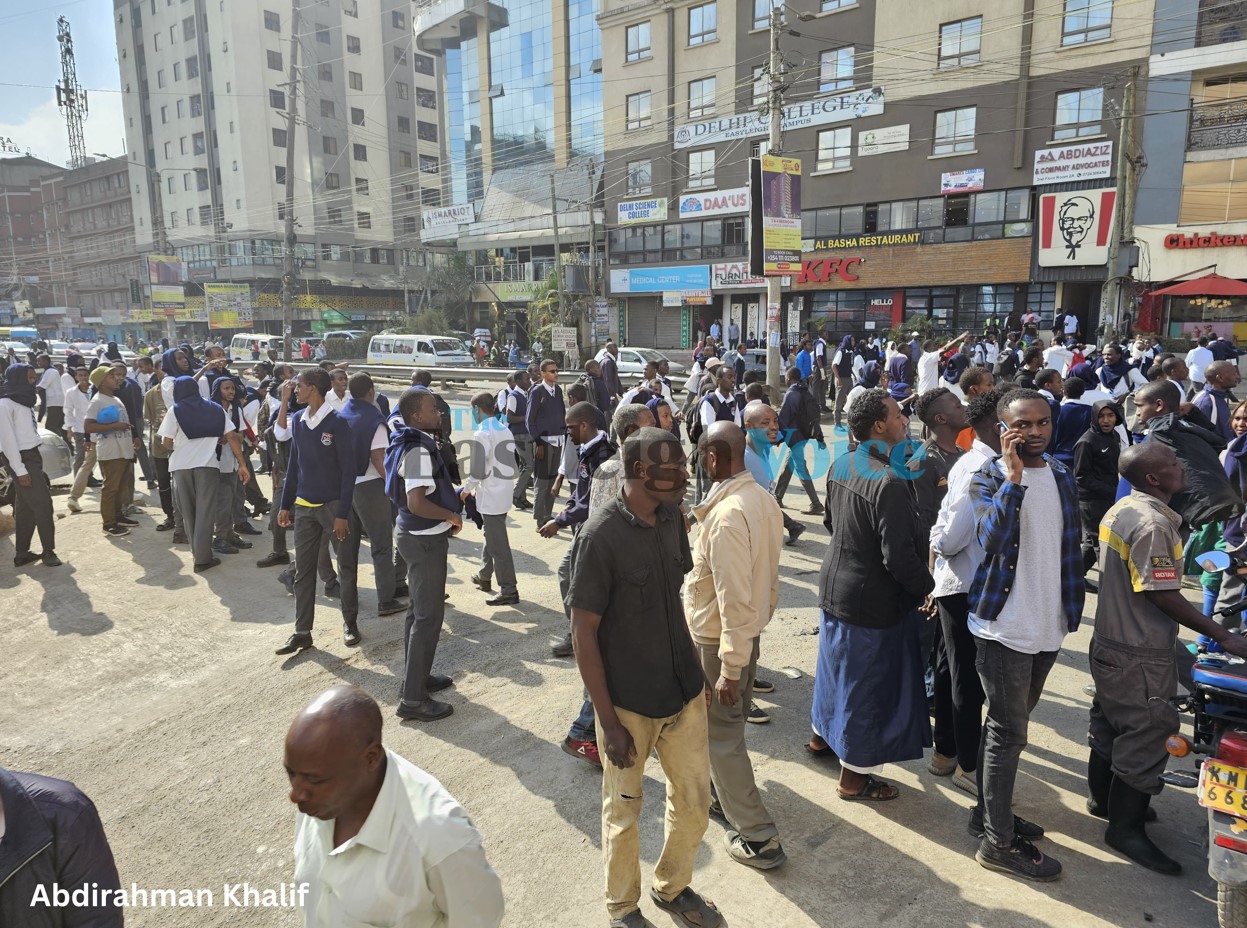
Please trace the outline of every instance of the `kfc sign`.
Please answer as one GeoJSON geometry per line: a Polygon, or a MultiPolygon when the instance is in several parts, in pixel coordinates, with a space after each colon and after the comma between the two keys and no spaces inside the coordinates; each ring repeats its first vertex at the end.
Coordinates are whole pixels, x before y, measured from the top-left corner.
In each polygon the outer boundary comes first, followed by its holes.
{"type": "Polygon", "coordinates": [[[1109,243],[1113,227],[1117,191],[1111,188],[1043,194],[1040,198],[1040,238],[1037,257],[1039,267],[1102,266],[1108,262],[1109,243]]]}
{"type": "Polygon", "coordinates": [[[859,280],[858,270],[862,260],[859,256],[849,258],[833,258],[802,261],[800,271],[796,281],[797,285],[804,284],[833,283],[837,280],[852,282],[859,280]]]}

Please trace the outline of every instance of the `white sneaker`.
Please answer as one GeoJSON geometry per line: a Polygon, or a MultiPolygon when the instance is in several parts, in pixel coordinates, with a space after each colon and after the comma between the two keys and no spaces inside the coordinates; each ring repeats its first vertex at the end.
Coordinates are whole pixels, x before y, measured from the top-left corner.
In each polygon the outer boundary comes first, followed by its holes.
{"type": "Polygon", "coordinates": [[[81,505],[78,500],[72,497],[68,497],[66,503],[68,510],[74,513],[78,513],[82,511],[81,505]]]}
{"type": "Polygon", "coordinates": [[[950,781],[955,785],[977,798],[979,793],[978,785],[977,772],[967,772],[958,766],[950,781]]]}

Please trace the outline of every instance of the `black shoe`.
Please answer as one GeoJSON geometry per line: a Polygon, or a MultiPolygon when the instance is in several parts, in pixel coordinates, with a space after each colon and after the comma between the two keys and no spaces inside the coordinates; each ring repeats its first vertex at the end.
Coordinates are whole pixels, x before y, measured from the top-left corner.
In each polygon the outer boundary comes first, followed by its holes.
{"type": "Polygon", "coordinates": [[[132,527],[137,526],[141,523],[137,521],[124,516],[122,516],[117,518],[116,523],[127,527],[132,527]]]}
{"type": "Polygon", "coordinates": [[[795,522],[790,528],[788,533],[788,537],[784,544],[791,546],[795,544],[806,529],[805,526],[795,522]]]}
{"type": "Polygon", "coordinates": [[[330,598],[340,598],[340,582],[336,579],[325,585],[324,590],[324,595],[330,598]]]}
{"type": "MultiPolygon", "coordinates": [[[[1016,836],[1028,841],[1034,841],[1044,838],[1045,830],[1039,825],[1014,814],[1014,831],[1016,836]]],[[[970,835],[977,839],[983,839],[986,833],[984,828],[982,815],[977,806],[972,812],[967,828],[970,835]]]]}
{"type": "Polygon", "coordinates": [[[430,673],[426,685],[426,689],[429,693],[442,691],[454,685],[454,681],[451,676],[442,674],[430,673]]]}
{"type": "Polygon", "coordinates": [[[274,654],[281,655],[289,655],[301,650],[310,649],[312,646],[312,638],[310,634],[299,634],[297,633],[290,636],[286,643],[277,649],[274,654]]]}
{"type": "Polygon", "coordinates": [[[212,551],[219,554],[225,554],[230,555],[239,553],[239,549],[225,541],[215,541],[212,545],[212,551]]]}
{"type": "Polygon", "coordinates": [[[1145,817],[1150,804],[1151,796],[1133,788],[1115,776],[1109,791],[1109,825],[1105,833],[1105,841],[1109,846],[1146,868],[1165,875],[1179,875],[1182,871],[1181,865],[1169,857],[1150,840],[1144,827],[1145,817]]]}
{"type": "Polygon", "coordinates": [[[349,647],[353,647],[357,646],[361,643],[362,638],[356,624],[352,622],[346,622],[344,625],[344,644],[349,647]]]}
{"type": "Polygon", "coordinates": [[[253,543],[244,540],[240,537],[236,535],[230,535],[227,539],[227,543],[236,548],[243,549],[250,549],[253,547],[253,543]]]}
{"type": "Polygon", "coordinates": [[[252,518],[258,519],[267,515],[271,510],[271,504],[267,503],[252,507],[252,518]]]}
{"type": "Polygon", "coordinates": [[[61,566],[63,562],[54,553],[50,551],[43,554],[42,559],[44,566],[51,567],[61,566]]]}
{"type": "Polygon", "coordinates": [[[394,599],[404,599],[409,597],[409,589],[406,582],[397,583],[394,593],[394,599]]]}
{"type": "MultiPolygon", "coordinates": [[[[1109,816],[1109,801],[1110,791],[1115,778],[1112,772],[1111,761],[1099,754],[1094,749],[1089,753],[1087,778],[1089,797],[1086,803],[1088,813],[1098,818],[1107,820],[1109,816]]],[[[1157,821],[1157,814],[1149,804],[1143,820],[1148,823],[1157,821]]]]}
{"type": "Polygon", "coordinates": [[[472,574],[469,579],[471,583],[483,592],[489,593],[493,591],[492,585],[490,580],[483,580],[479,574],[472,574]]]}
{"type": "Polygon", "coordinates": [[[145,481],[147,489],[153,489],[157,487],[157,481],[149,479],[145,481]]]}
{"type": "Polygon", "coordinates": [[[408,605],[394,598],[392,600],[378,604],[377,612],[379,616],[385,616],[407,611],[408,605]]]}
{"type": "Polygon", "coordinates": [[[256,536],[263,534],[261,530],[256,529],[247,522],[234,525],[234,532],[239,535],[256,536]]]}
{"type": "Polygon", "coordinates": [[[756,693],[767,694],[774,692],[775,688],[774,684],[769,681],[761,679],[755,679],[753,687],[753,691],[756,693]]]}
{"type": "Polygon", "coordinates": [[[513,501],[513,508],[514,508],[520,511],[531,511],[533,508],[532,503],[526,500],[521,500],[519,501],[513,501]]]}
{"type": "Polygon", "coordinates": [[[574,649],[570,632],[561,641],[551,646],[553,656],[561,658],[573,657],[574,649]]]}
{"type": "Polygon", "coordinates": [[[14,556],[14,568],[19,568],[31,563],[40,559],[42,555],[27,551],[14,556]]]}
{"type": "Polygon", "coordinates": [[[453,705],[429,699],[419,703],[399,706],[396,711],[396,715],[401,719],[408,721],[432,721],[444,718],[453,713],[453,705]]]}
{"type": "Polygon", "coordinates": [[[175,533],[172,538],[172,544],[177,545],[185,545],[189,543],[186,535],[175,531],[175,533]]]}
{"type": "Polygon", "coordinates": [[[118,524],[114,524],[104,528],[103,530],[105,534],[116,537],[120,537],[128,535],[130,533],[128,528],[123,525],[118,524]]]}
{"type": "Polygon", "coordinates": [[[1084,581],[1085,588],[1087,592],[1098,593],[1099,591],[1098,585],[1096,582],[1086,578],[1084,581]]]}
{"type": "Polygon", "coordinates": [[[1058,861],[1043,854],[1032,843],[1016,835],[1012,844],[1009,848],[998,848],[984,836],[974,857],[983,867],[1039,882],[1049,882],[1059,878],[1062,868],[1058,861]]]}
{"type": "Polygon", "coordinates": [[[157,532],[163,532],[172,530],[175,528],[175,524],[172,519],[168,518],[154,526],[157,532]]]}
{"type": "Polygon", "coordinates": [[[87,487],[93,489],[103,487],[103,482],[93,477],[88,479],[87,487]]]}
{"type": "Polygon", "coordinates": [[[520,599],[518,593],[506,594],[500,593],[484,601],[487,606],[502,606],[519,604],[520,599]]]}
{"type": "Polygon", "coordinates": [[[260,568],[265,568],[280,565],[288,565],[291,561],[288,553],[271,552],[271,553],[260,559],[256,562],[256,566],[260,568]]]}
{"type": "Polygon", "coordinates": [[[219,565],[222,563],[220,558],[214,557],[207,562],[200,564],[195,564],[193,568],[194,572],[200,573],[219,565]]]}

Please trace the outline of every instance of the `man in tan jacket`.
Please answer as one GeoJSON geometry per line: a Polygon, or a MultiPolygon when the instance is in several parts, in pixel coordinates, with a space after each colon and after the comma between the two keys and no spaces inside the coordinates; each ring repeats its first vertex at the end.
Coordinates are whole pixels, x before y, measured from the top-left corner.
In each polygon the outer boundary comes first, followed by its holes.
{"type": "Polygon", "coordinates": [[[723,421],[710,424],[699,442],[699,454],[714,487],[694,510],[699,528],[694,544],[693,567],[684,584],[685,614],[707,681],[716,681],[707,723],[712,781],[722,813],[732,827],[727,834],[727,849],[734,860],[757,869],[772,869],[786,861],[776,828],[759,795],[745,741],[745,724],[755,678],[761,632],[769,622],[779,597],[778,567],[784,532],[782,514],[773,496],[756,483],[744,464],[746,441],[744,431],[732,422],[723,421]]]}

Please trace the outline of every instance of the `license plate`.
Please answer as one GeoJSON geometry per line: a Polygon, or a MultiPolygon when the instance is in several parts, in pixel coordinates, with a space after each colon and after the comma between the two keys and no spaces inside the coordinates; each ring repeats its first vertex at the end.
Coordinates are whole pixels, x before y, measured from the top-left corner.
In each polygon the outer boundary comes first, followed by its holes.
{"type": "Polygon", "coordinates": [[[1247,818],[1247,770],[1212,760],[1206,760],[1202,768],[1198,787],[1199,805],[1242,818],[1247,818]]]}

